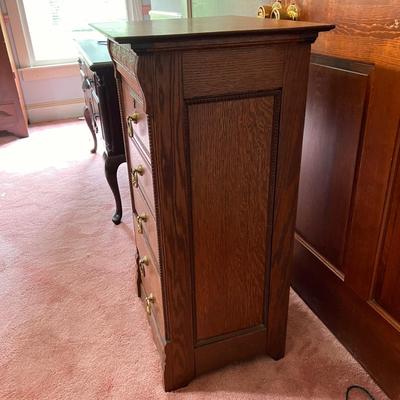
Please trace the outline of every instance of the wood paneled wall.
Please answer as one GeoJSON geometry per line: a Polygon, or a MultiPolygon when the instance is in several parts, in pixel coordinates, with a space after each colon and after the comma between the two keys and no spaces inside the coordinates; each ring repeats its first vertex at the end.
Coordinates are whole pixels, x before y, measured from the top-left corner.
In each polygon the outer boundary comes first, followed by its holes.
{"type": "Polygon", "coordinates": [[[333,56],[373,63],[400,71],[400,2],[396,0],[356,0],[352,1],[334,0],[299,0],[302,12],[302,19],[309,21],[328,22],[337,24],[335,30],[321,35],[313,47],[316,52],[333,56]]]}
{"type": "Polygon", "coordinates": [[[364,366],[392,399],[400,399],[400,219],[399,215],[400,187],[400,137],[400,2],[394,0],[377,2],[369,0],[346,2],[335,0],[302,0],[301,4],[303,19],[337,24],[334,31],[321,34],[312,51],[325,55],[314,59],[311,67],[301,173],[293,286],[323,321],[364,366]]]}

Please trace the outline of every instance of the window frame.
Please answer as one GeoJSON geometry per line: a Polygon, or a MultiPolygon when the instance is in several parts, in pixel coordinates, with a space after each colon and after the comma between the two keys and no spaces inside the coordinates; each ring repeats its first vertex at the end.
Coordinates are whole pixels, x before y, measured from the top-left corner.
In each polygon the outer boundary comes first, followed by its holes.
{"type": "MultiPolygon", "coordinates": [[[[11,34],[14,47],[14,57],[19,69],[27,68],[50,67],[55,66],[53,67],[63,66],[77,63],[75,58],[47,60],[39,61],[35,59],[30,33],[23,3],[23,0],[0,0],[5,6],[6,11],[11,29],[11,34]]],[[[128,21],[138,20],[142,19],[141,7],[138,4],[138,0],[125,0],[128,21]]],[[[188,18],[192,18],[192,0],[186,0],[187,6],[187,14],[188,18]]]]}
{"type": "MultiPolygon", "coordinates": [[[[36,60],[35,57],[24,6],[23,0],[4,0],[5,7],[9,18],[9,22],[11,26],[15,48],[15,57],[20,68],[29,68],[70,64],[76,63],[76,58],[55,59],[43,60],[36,60]]],[[[136,0],[125,0],[125,3],[128,21],[134,20],[138,10],[135,10],[134,1],[136,0]]]]}

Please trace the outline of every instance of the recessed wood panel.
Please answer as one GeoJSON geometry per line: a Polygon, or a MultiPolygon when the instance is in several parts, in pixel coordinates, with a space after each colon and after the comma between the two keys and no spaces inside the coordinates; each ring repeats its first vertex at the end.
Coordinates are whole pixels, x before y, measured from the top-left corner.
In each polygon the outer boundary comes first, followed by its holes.
{"type": "Polygon", "coordinates": [[[359,146],[361,135],[368,76],[357,72],[339,69],[334,66],[311,64],[304,137],[296,230],[320,254],[338,269],[342,270],[347,228],[349,219],[359,146]]]}
{"type": "Polygon", "coordinates": [[[382,251],[378,268],[376,293],[375,298],[385,311],[400,323],[400,248],[399,244],[400,238],[400,163],[399,159],[397,165],[393,180],[393,191],[388,206],[388,218],[384,230],[385,234],[382,251]]]}
{"type": "Polygon", "coordinates": [[[264,324],[265,290],[265,275],[270,255],[270,246],[268,242],[269,180],[271,165],[271,150],[273,135],[274,96],[248,98],[230,98],[214,102],[188,105],[192,200],[196,326],[197,341],[264,324]]]}
{"type": "MultiPolygon", "coordinates": [[[[372,38],[386,22],[376,12],[378,8],[393,13],[394,8],[367,0],[371,7],[365,7],[365,20],[374,19],[374,26],[362,25],[353,18],[353,25],[365,29],[366,34],[362,39],[355,30],[349,29],[345,39],[328,33],[316,46],[320,51],[358,59],[376,61],[377,66],[325,56],[317,62],[327,67],[368,76],[368,81],[362,128],[355,169],[342,169],[342,177],[347,180],[346,174],[351,174],[353,183],[349,213],[344,240],[345,248],[342,267],[335,265],[343,270],[344,274],[335,270],[320,247],[310,244],[306,238],[297,236],[294,259],[293,285],[296,290],[318,316],[360,362],[387,393],[390,398],[397,399],[400,395],[399,367],[400,361],[399,297],[397,293],[399,285],[399,253],[396,246],[400,236],[395,215],[399,197],[388,198],[392,192],[389,182],[396,164],[393,160],[399,124],[399,99],[400,75],[379,65],[383,58],[395,60],[396,56],[383,40],[376,40],[377,46],[372,45],[372,38]],[[383,241],[383,254],[379,252],[383,241]]],[[[332,1],[329,13],[325,14],[323,6],[312,6],[306,11],[320,19],[325,19],[328,14],[333,15],[338,25],[350,16],[339,11],[345,6],[337,1],[332,1]]],[[[329,232],[339,221],[329,218],[329,211],[335,206],[339,217],[342,212],[339,203],[335,205],[335,195],[325,215],[316,207],[316,221],[329,232]]],[[[348,82],[343,78],[327,93],[338,97],[337,111],[344,109],[341,105],[348,93],[348,82]]],[[[314,166],[309,162],[309,171],[319,170],[329,161],[330,149],[321,148],[322,156],[315,158],[314,166]]],[[[307,192],[323,184],[322,175],[315,174],[302,178],[301,187],[307,178],[312,181],[307,192]]],[[[337,127],[343,124],[342,113],[331,111],[336,117],[331,121],[316,122],[321,125],[330,123],[337,127]]],[[[332,161],[339,170],[346,159],[339,154],[332,161]]],[[[351,13],[361,5],[357,3],[351,3],[347,9],[351,13]]],[[[353,97],[353,107],[358,107],[359,98],[353,97]]],[[[314,204],[309,203],[308,211],[312,216],[314,204]]],[[[323,131],[315,138],[323,140],[325,132],[323,131]]],[[[326,118],[326,114],[320,112],[320,118],[326,118]]],[[[314,76],[310,75],[310,88],[314,76]]],[[[331,179],[329,174],[324,179],[331,179]]],[[[304,148],[308,145],[305,139],[304,148]]]]}

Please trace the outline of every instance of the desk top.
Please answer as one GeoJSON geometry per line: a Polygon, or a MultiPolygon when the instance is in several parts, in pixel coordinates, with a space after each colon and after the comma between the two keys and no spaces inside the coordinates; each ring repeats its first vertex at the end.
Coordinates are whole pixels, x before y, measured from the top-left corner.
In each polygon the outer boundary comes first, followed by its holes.
{"type": "Polygon", "coordinates": [[[91,70],[95,70],[101,68],[108,67],[112,66],[112,62],[108,51],[107,44],[106,40],[101,41],[94,39],[81,39],[79,40],[75,40],[79,52],[91,70]]]}
{"type": "Polygon", "coordinates": [[[134,43],[154,42],[175,39],[186,39],[204,37],[212,38],[243,35],[244,34],[267,34],[298,33],[328,31],[334,28],[334,25],[297,21],[265,19],[253,17],[227,16],[220,17],[205,17],[185,19],[174,19],[156,20],[132,22],[111,22],[107,23],[89,24],[94,28],[113,41],[121,44],[134,43]]]}

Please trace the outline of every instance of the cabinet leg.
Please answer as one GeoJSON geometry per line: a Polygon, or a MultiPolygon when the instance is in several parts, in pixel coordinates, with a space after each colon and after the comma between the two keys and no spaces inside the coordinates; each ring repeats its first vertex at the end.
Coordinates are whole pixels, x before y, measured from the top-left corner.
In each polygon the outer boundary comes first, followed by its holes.
{"type": "Polygon", "coordinates": [[[84,115],[83,113],[86,122],[92,135],[94,143],[94,146],[92,150],[91,148],[91,153],[96,153],[97,149],[97,138],[96,133],[94,127],[92,123],[91,114],[89,109],[86,105],[84,109],[84,115]]]}
{"type": "Polygon", "coordinates": [[[121,163],[125,162],[125,155],[112,156],[108,156],[104,152],[103,156],[105,163],[105,175],[108,183],[113,193],[115,199],[116,209],[115,213],[112,218],[113,223],[117,225],[121,222],[122,214],[122,207],[120,194],[117,177],[117,172],[118,168],[121,163]]]}

